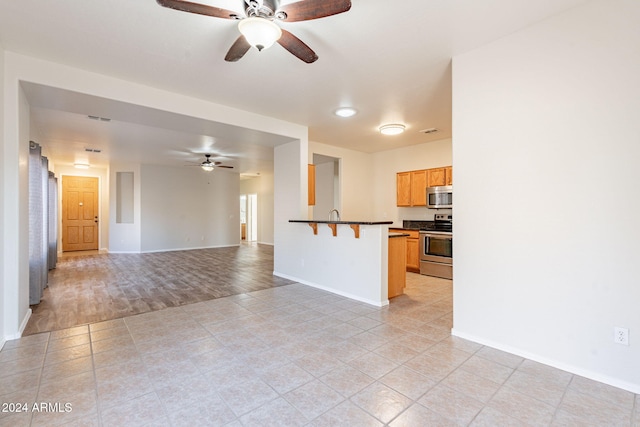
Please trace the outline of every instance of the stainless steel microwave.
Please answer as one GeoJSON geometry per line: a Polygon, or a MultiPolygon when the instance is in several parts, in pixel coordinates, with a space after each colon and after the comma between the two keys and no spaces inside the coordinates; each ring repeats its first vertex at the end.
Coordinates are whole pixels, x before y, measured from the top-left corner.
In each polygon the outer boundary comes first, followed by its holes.
{"type": "Polygon", "coordinates": [[[434,187],[427,187],[427,208],[435,209],[448,208],[452,208],[452,186],[436,186],[434,187]]]}

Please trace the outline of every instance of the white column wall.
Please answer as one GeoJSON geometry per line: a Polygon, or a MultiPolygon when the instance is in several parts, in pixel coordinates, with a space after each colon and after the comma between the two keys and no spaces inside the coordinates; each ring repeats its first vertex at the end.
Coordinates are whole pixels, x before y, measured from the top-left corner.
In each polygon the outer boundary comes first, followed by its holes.
{"type": "Polygon", "coordinates": [[[454,334],[639,393],[640,389],[640,312],[639,308],[640,200],[638,194],[640,147],[640,121],[636,119],[640,106],[640,2],[630,0],[613,2],[601,0],[590,2],[480,48],[453,58],[453,147],[455,194],[454,334]],[[615,326],[630,329],[630,346],[613,343],[615,326]]]}
{"type": "Polygon", "coordinates": [[[4,111],[3,154],[3,236],[3,274],[4,298],[2,314],[4,321],[4,340],[18,338],[25,327],[31,313],[29,305],[28,201],[28,166],[29,144],[29,108],[25,95],[19,85],[17,75],[8,67],[7,52],[5,55],[3,107],[4,111]]]}
{"type": "MultiPolygon", "coordinates": [[[[0,279],[0,348],[1,350],[5,342],[5,324],[8,308],[5,304],[5,292],[9,290],[5,283],[4,267],[5,263],[5,216],[4,212],[5,208],[5,195],[4,182],[4,166],[0,172],[0,243],[0,279]]],[[[7,157],[4,152],[5,147],[4,106],[4,74],[4,48],[0,42],[0,152],[3,158],[7,157]]]]}

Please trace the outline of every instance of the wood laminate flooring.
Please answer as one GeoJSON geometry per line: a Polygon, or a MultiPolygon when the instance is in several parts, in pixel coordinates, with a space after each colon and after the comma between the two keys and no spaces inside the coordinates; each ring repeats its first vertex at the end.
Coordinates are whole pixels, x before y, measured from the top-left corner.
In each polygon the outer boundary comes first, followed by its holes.
{"type": "Polygon", "coordinates": [[[221,248],[139,254],[100,254],[93,252],[87,255],[72,253],[61,256],[55,269],[49,272],[49,286],[45,289],[41,303],[31,307],[33,312],[23,335],[57,330],[85,324],[131,316],[137,314],[290,284],[294,282],[273,275],[273,247],[268,245],[243,244],[238,247],[221,248]]]}

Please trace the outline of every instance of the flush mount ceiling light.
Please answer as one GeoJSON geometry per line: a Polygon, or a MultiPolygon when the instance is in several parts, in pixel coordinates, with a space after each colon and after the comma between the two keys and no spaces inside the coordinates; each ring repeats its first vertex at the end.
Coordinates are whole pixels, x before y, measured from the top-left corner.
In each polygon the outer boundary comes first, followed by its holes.
{"type": "Polygon", "coordinates": [[[85,163],[74,163],[74,167],[78,169],[89,169],[90,167],[90,165],[85,163]]]}
{"type": "Polygon", "coordinates": [[[357,110],[351,107],[342,107],[335,110],[334,114],[340,117],[346,118],[351,117],[357,114],[357,110]]]}
{"type": "Polygon", "coordinates": [[[255,47],[260,51],[271,46],[281,37],[282,33],[280,27],[270,20],[259,17],[252,17],[241,20],[238,25],[238,28],[240,32],[245,38],[250,45],[255,47]]]}
{"type": "Polygon", "coordinates": [[[402,124],[388,124],[386,125],[380,126],[379,130],[382,134],[387,135],[396,135],[400,134],[404,132],[406,128],[406,126],[402,124]]]}

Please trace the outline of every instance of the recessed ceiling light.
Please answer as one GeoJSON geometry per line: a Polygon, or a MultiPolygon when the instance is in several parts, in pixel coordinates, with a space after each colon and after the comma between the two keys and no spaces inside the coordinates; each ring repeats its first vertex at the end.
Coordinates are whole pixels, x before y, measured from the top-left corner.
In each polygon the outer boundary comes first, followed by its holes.
{"type": "Polygon", "coordinates": [[[74,163],[74,167],[80,169],[89,169],[90,165],[85,163],[74,163]]]}
{"type": "Polygon", "coordinates": [[[334,114],[341,117],[346,118],[354,116],[357,112],[357,110],[351,107],[342,107],[335,110],[334,114]]]}
{"type": "Polygon", "coordinates": [[[379,130],[382,134],[387,135],[396,135],[400,134],[404,132],[406,128],[406,126],[402,124],[388,124],[380,127],[379,130]]]}

